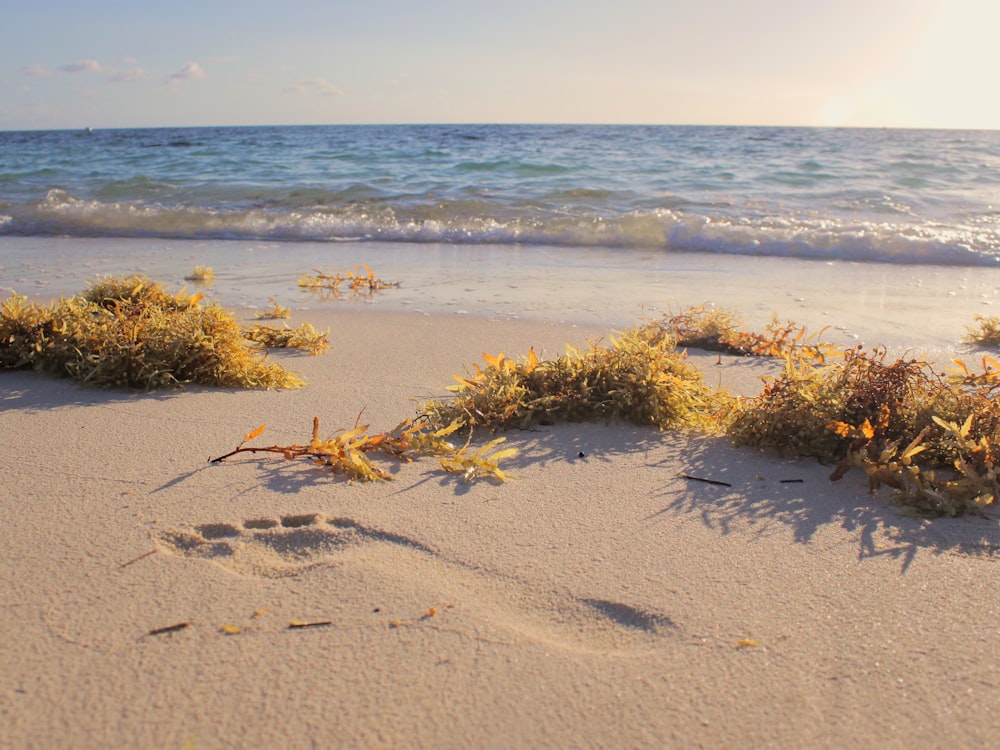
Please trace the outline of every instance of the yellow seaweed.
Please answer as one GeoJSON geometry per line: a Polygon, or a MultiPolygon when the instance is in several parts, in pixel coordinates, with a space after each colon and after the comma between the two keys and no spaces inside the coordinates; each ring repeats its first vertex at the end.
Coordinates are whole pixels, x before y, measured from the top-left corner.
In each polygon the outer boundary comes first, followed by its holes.
{"type": "Polygon", "coordinates": [[[80,294],[43,307],[27,303],[23,297],[13,296],[0,307],[0,367],[35,369],[69,377],[90,385],[152,389],[189,383],[250,388],[298,388],[304,382],[277,364],[267,363],[259,351],[249,346],[234,315],[217,304],[203,305],[199,294],[169,293],[159,284],[140,276],[100,280],[80,294]]]}

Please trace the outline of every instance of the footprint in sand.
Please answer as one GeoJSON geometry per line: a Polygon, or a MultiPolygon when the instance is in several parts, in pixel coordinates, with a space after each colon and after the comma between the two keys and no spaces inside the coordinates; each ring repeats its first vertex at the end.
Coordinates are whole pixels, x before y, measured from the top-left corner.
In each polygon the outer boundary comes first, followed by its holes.
{"type": "Polygon", "coordinates": [[[240,525],[225,523],[210,523],[198,525],[189,530],[169,530],[158,535],[158,540],[171,551],[183,556],[211,560],[240,574],[274,578],[295,575],[315,566],[334,563],[338,554],[361,545],[380,542],[398,545],[429,554],[434,553],[419,542],[403,536],[368,528],[350,519],[331,518],[315,513],[283,516],[279,518],[259,518],[246,520],[240,525]]]}
{"type": "Polygon", "coordinates": [[[243,520],[242,524],[209,523],[162,532],[156,538],[170,552],[187,557],[212,561],[238,574],[274,578],[298,575],[316,567],[335,565],[360,553],[365,564],[379,564],[378,547],[390,546],[384,553],[406,552],[405,565],[393,554],[395,575],[421,586],[432,580],[442,581],[442,595],[451,598],[459,597],[473,609],[488,614],[491,625],[549,644],[575,649],[603,650],[654,646],[662,637],[681,634],[676,622],[662,612],[605,598],[577,596],[569,592],[559,592],[458,560],[449,560],[425,544],[403,535],[369,527],[348,518],[330,518],[318,513],[243,520]]]}

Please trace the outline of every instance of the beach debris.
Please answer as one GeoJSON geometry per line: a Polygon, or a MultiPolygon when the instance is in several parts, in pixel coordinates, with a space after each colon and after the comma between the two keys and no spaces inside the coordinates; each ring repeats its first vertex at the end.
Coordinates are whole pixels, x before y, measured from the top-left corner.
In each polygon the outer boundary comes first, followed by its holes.
{"type": "MultiPolygon", "coordinates": [[[[244,633],[246,629],[240,626],[228,625],[224,625],[219,628],[219,632],[225,635],[236,635],[244,633]]],[[[249,620],[254,621],[258,620],[271,611],[270,608],[263,608],[256,610],[250,615],[249,620]]]]}
{"type": "Polygon", "coordinates": [[[735,645],[736,649],[741,649],[757,647],[761,645],[758,641],[749,638],[745,638],[738,641],[735,645]]]}
{"type": "Polygon", "coordinates": [[[680,473],[678,477],[686,480],[695,481],[707,484],[728,487],[732,487],[732,484],[728,482],[689,475],[690,474],[680,473]]]}
{"type": "Polygon", "coordinates": [[[331,470],[334,474],[343,475],[352,480],[369,481],[391,480],[393,476],[372,461],[370,454],[382,454],[398,461],[409,463],[419,456],[437,456],[444,471],[461,473],[466,481],[482,478],[504,481],[508,476],[499,468],[499,461],[515,455],[517,451],[512,448],[490,453],[503,439],[494,440],[471,452],[469,440],[460,449],[446,439],[463,426],[459,421],[441,428],[427,421],[404,420],[389,432],[369,434],[369,425],[357,425],[351,430],[342,431],[327,439],[319,438],[319,417],[313,419],[313,437],[308,444],[280,446],[253,447],[245,445],[260,435],[265,429],[265,424],[247,434],[237,448],[224,455],[211,459],[210,463],[218,463],[240,453],[276,453],[287,459],[310,458],[314,464],[331,470]]]}
{"type": "Polygon", "coordinates": [[[212,268],[207,266],[196,265],[193,271],[188,275],[184,277],[184,280],[197,283],[208,283],[215,279],[215,275],[212,268]]]}
{"type": "Polygon", "coordinates": [[[141,560],[151,556],[157,552],[157,550],[153,549],[126,562],[120,565],[119,568],[120,569],[127,567],[141,560]]]}
{"type": "Polygon", "coordinates": [[[269,299],[273,305],[269,308],[260,310],[255,313],[255,319],[261,320],[270,319],[288,319],[291,315],[291,309],[280,305],[277,301],[276,297],[272,296],[269,299]]]}
{"type": "Polygon", "coordinates": [[[1000,346],[1000,317],[994,316],[982,316],[976,315],[974,318],[975,322],[974,326],[967,327],[967,331],[963,339],[964,342],[983,346],[1000,346]]]}
{"type": "Polygon", "coordinates": [[[331,626],[333,621],[301,621],[293,620],[289,622],[288,629],[304,629],[331,626]]]}
{"type": "Polygon", "coordinates": [[[367,264],[363,264],[364,272],[360,272],[356,264],[353,270],[336,273],[329,271],[324,272],[317,270],[312,274],[304,274],[299,277],[298,286],[304,288],[337,292],[344,286],[353,293],[373,293],[381,290],[401,287],[401,281],[389,282],[376,277],[374,273],[367,264]]]}
{"type": "Polygon", "coordinates": [[[191,623],[187,622],[181,622],[169,626],[163,627],[148,631],[146,635],[149,636],[155,636],[175,633],[190,627],[191,623]]]}
{"type": "Polygon", "coordinates": [[[897,501],[933,515],[955,515],[997,504],[1000,497],[996,448],[1000,443],[1000,405],[994,395],[999,385],[988,378],[972,377],[968,370],[950,377],[937,372],[929,363],[912,358],[889,361],[885,348],[845,350],[842,359],[817,368],[788,360],[784,374],[768,382],[759,397],[741,400],[721,427],[739,443],[819,458],[837,465],[830,480],[839,480],[855,467],[865,471],[872,493],[884,485],[897,490],[897,501]]]}
{"type": "MultiPolygon", "coordinates": [[[[439,612],[435,606],[430,606],[425,613],[420,616],[414,621],[405,621],[397,618],[389,621],[388,626],[391,629],[397,629],[406,626],[414,626],[421,622],[425,622],[437,616],[439,612]]],[[[444,605],[445,609],[451,609],[454,605],[449,604],[444,605]]]]}
{"type": "Polygon", "coordinates": [[[292,328],[286,325],[280,328],[258,323],[243,330],[243,335],[246,339],[254,342],[266,348],[294,348],[301,349],[314,356],[318,355],[327,349],[329,345],[328,341],[329,329],[323,333],[319,331],[309,323],[303,323],[299,328],[292,328]]]}
{"type": "Polygon", "coordinates": [[[305,383],[280,365],[267,362],[261,351],[246,340],[233,314],[217,304],[203,305],[201,294],[169,293],[159,284],[140,275],[96,281],[81,294],[44,306],[32,304],[17,294],[0,304],[0,368],[33,369],[69,377],[94,386],[154,389],[192,383],[230,387],[259,388],[299,388],[305,383]]]}

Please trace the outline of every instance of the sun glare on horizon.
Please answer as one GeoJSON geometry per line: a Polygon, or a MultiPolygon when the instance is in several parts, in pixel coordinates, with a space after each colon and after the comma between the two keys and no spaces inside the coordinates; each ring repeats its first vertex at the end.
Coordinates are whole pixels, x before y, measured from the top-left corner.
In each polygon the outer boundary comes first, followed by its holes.
{"type": "Polygon", "coordinates": [[[891,51],[873,64],[867,74],[858,76],[852,85],[828,97],[819,107],[814,124],[828,126],[853,125],[971,129],[1000,129],[1000,100],[992,87],[995,67],[995,31],[1000,28],[1000,5],[974,0],[954,0],[935,3],[927,9],[916,28],[898,38],[886,38],[885,45],[891,51]]]}

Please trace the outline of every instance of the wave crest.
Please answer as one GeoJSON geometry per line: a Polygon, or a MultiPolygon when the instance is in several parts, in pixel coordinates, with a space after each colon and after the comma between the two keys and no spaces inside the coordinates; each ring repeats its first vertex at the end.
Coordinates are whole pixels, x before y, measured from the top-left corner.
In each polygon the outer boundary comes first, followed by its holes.
{"type": "Polygon", "coordinates": [[[966,227],[928,223],[874,222],[786,215],[756,217],[708,216],[673,208],[653,208],[608,215],[593,211],[556,209],[538,204],[501,205],[478,199],[419,204],[361,199],[338,205],[301,205],[219,209],[193,205],[164,206],[151,203],[83,200],[54,188],[39,202],[17,205],[0,205],[0,234],[139,237],[297,241],[376,241],[465,244],[509,244],[616,247],[813,258],[960,265],[996,264],[1000,255],[1000,225],[983,224],[966,227]]]}

